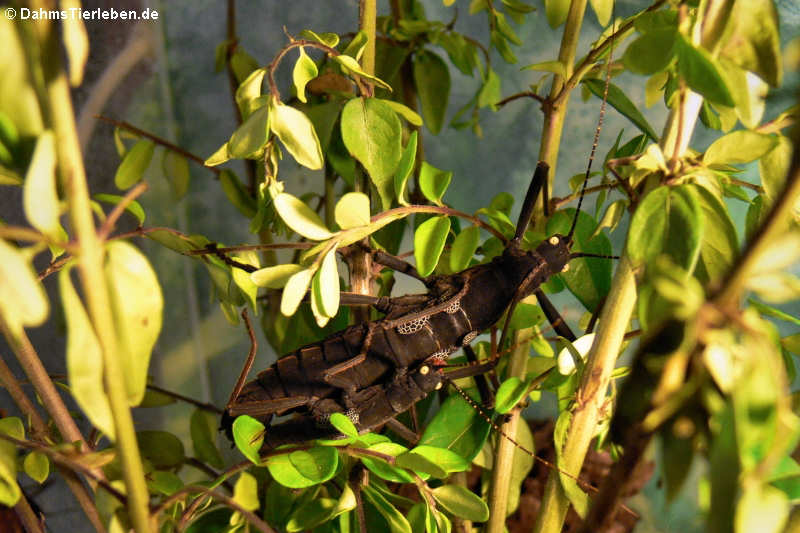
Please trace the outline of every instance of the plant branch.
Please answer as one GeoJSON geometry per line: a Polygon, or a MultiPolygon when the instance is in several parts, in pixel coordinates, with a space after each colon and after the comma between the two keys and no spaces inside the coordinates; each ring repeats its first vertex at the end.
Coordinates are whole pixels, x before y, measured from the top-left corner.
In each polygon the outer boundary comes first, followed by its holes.
{"type": "Polygon", "coordinates": [[[148,139],[159,145],[184,157],[191,160],[210,171],[218,175],[221,171],[219,168],[205,165],[205,159],[198,156],[154,134],[134,126],[127,122],[115,119],[102,115],[97,115],[95,118],[109,123],[115,126],[129,131],[140,136],[148,139]]]}
{"type": "Polygon", "coordinates": [[[114,208],[110,213],[101,227],[98,231],[98,238],[101,240],[106,240],[108,236],[115,226],[117,221],[122,215],[127,207],[139,196],[145,192],[149,187],[147,183],[142,181],[130,190],[118,204],[114,208]]]}
{"type": "Polygon", "coordinates": [[[524,92],[516,93],[501,100],[494,105],[499,108],[500,108],[513,101],[523,98],[531,98],[537,101],[544,106],[548,101],[543,97],[532,91],[526,91],[524,92]]]}
{"type": "Polygon", "coordinates": [[[216,490],[205,487],[194,485],[189,485],[180,489],[170,496],[169,500],[174,500],[175,495],[179,498],[184,495],[192,493],[206,495],[222,503],[228,507],[240,513],[255,527],[263,533],[277,533],[269,525],[252,512],[244,508],[231,498],[216,490]]]}

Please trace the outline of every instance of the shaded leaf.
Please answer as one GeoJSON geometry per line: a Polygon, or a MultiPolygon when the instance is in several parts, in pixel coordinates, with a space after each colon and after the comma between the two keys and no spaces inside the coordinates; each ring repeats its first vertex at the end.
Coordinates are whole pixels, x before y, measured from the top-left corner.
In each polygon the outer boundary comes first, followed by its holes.
{"type": "Polygon", "coordinates": [[[452,514],[459,517],[478,522],[483,522],[489,519],[489,511],[488,507],[484,501],[474,493],[462,486],[458,485],[446,485],[433,489],[432,493],[437,502],[445,509],[452,514]]]}
{"type": "Polygon", "coordinates": [[[428,219],[419,226],[415,232],[414,239],[414,253],[416,261],[417,269],[422,276],[426,276],[432,273],[438,263],[439,259],[444,248],[445,242],[450,230],[450,219],[446,216],[441,216],[428,219]]]}
{"type": "Polygon", "coordinates": [[[194,452],[198,459],[211,466],[219,469],[224,466],[224,462],[215,442],[217,431],[218,421],[216,417],[209,413],[201,409],[195,409],[191,416],[190,423],[190,431],[194,452]]]}
{"type": "Polygon", "coordinates": [[[422,115],[429,130],[434,134],[438,134],[443,126],[448,103],[451,84],[449,70],[445,62],[437,55],[429,51],[423,51],[414,55],[413,66],[414,81],[420,100],[422,115]]]}
{"type": "Polygon", "coordinates": [[[133,186],[141,180],[145,171],[149,165],[154,151],[154,143],[146,139],[142,139],[137,142],[124,156],[115,174],[115,185],[120,189],[125,190],[133,186]]]}
{"type": "MultiPolygon", "coordinates": [[[[145,213],[141,205],[136,201],[131,201],[125,208],[125,210],[136,218],[141,226],[145,219],[145,213]]],[[[119,204],[124,198],[123,196],[110,194],[99,193],[92,196],[92,198],[98,201],[115,205],[119,204]]]]}

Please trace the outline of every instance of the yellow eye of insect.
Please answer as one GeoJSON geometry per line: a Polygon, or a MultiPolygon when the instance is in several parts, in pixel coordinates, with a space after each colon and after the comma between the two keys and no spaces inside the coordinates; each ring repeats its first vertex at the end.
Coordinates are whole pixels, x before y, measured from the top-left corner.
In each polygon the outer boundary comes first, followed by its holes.
{"type": "Polygon", "coordinates": [[[436,390],[440,390],[442,387],[442,383],[440,382],[436,384],[435,389],[436,390]]]}
{"type": "Polygon", "coordinates": [[[429,373],[430,369],[427,365],[422,365],[424,366],[420,367],[419,371],[421,375],[425,375],[429,373]]]}
{"type": "Polygon", "coordinates": [[[555,246],[556,245],[559,243],[559,238],[556,236],[552,236],[551,238],[550,236],[549,242],[550,244],[555,246]]]}
{"type": "Polygon", "coordinates": [[[569,264],[565,264],[561,271],[562,272],[566,272],[570,270],[570,266],[569,264]]]}

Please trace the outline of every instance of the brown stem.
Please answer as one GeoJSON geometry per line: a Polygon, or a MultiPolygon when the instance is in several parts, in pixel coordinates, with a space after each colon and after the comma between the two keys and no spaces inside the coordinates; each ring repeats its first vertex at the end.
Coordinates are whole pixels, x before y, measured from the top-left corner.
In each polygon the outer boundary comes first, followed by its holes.
{"type": "Polygon", "coordinates": [[[157,144],[162,146],[191,160],[210,171],[218,175],[221,171],[219,168],[205,165],[204,159],[156,135],[141,129],[126,122],[115,119],[102,115],[97,115],[95,118],[109,123],[115,126],[129,131],[140,136],[151,140],[157,144]]]}
{"type": "Polygon", "coordinates": [[[36,514],[33,510],[25,494],[23,492],[14,508],[16,513],[23,525],[27,533],[44,533],[44,529],[42,528],[42,524],[36,514]]]}
{"type": "Polygon", "coordinates": [[[500,108],[509,103],[518,99],[525,98],[531,98],[537,101],[542,105],[546,104],[547,100],[543,97],[539,95],[532,91],[525,91],[507,97],[501,100],[494,105],[499,108],[500,108]]]}
{"type": "Polygon", "coordinates": [[[252,512],[244,508],[231,498],[216,490],[210,489],[200,486],[189,485],[184,487],[172,495],[170,499],[175,495],[181,496],[187,494],[196,493],[206,495],[222,503],[228,507],[240,513],[257,529],[263,533],[277,533],[268,524],[252,512]]]}
{"type": "Polygon", "coordinates": [[[114,208],[110,213],[104,223],[98,231],[98,236],[100,240],[105,240],[114,228],[118,219],[121,217],[125,210],[134,200],[148,189],[148,184],[143,181],[138,184],[130,190],[118,204],[114,208]]]}
{"type": "Polygon", "coordinates": [[[193,398],[174,392],[152,384],[147,384],[147,388],[167,396],[190,404],[204,410],[218,414],[222,414],[223,410],[213,404],[202,402],[193,398]]]}

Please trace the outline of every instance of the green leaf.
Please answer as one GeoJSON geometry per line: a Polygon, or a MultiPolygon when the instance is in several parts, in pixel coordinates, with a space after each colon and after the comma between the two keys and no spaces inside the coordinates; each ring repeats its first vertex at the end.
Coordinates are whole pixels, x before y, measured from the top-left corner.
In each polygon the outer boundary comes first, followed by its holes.
{"type": "Polygon", "coordinates": [[[259,453],[264,437],[265,426],[257,420],[247,415],[242,415],[235,419],[232,426],[232,431],[235,445],[244,456],[257,466],[261,464],[259,453]]]}
{"type": "Polygon", "coordinates": [[[27,171],[23,188],[23,207],[27,218],[33,227],[52,238],[57,238],[62,231],[59,221],[60,212],[56,186],[56,154],[55,139],[53,133],[48,130],[41,134],[37,141],[31,161],[27,171]]]}
{"type": "Polygon", "coordinates": [[[252,72],[258,68],[258,62],[248,53],[246,51],[240,43],[234,48],[233,54],[230,59],[230,64],[236,79],[239,84],[243,83],[252,72]]]}
{"type": "Polygon", "coordinates": [[[70,278],[71,265],[59,271],[59,288],[67,330],[66,362],[68,378],[72,396],[94,426],[103,432],[111,441],[115,441],[115,427],[108,398],[105,391],[103,373],[103,357],[100,345],[88,316],[70,278]]]}
{"type": "Polygon", "coordinates": [[[366,500],[375,507],[375,508],[383,517],[386,521],[389,527],[390,533],[412,533],[411,527],[405,516],[399,511],[380,493],[370,485],[366,485],[363,490],[363,494],[366,500]]]}
{"type": "Polygon", "coordinates": [[[224,462],[215,442],[217,431],[218,421],[216,417],[209,413],[201,409],[195,409],[191,416],[190,423],[190,431],[194,452],[198,459],[211,466],[220,469],[224,467],[224,462]]]}
{"type": "MultiPolygon", "coordinates": [[[[616,85],[609,83],[607,102],[613,107],[627,118],[643,132],[654,141],[658,140],[657,135],[640,111],[616,85]]],[[[605,90],[605,82],[597,79],[584,79],[583,82],[596,96],[602,98],[605,90]]]]}
{"type": "Polygon", "coordinates": [[[672,187],[662,186],[647,194],[632,217],[627,246],[631,259],[637,263],[652,264],[660,254],[668,254],[675,264],[688,271],[693,269],[700,250],[704,226],[701,207],[697,200],[695,191],[686,187],[672,187]]]}
{"type": "Polygon", "coordinates": [[[489,510],[487,504],[478,496],[465,487],[458,485],[443,485],[443,486],[433,489],[432,493],[437,502],[447,511],[456,516],[469,520],[480,522],[485,522],[489,517],[489,510]]]}
{"type": "Polygon", "coordinates": [[[460,272],[468,267],[479,245],[480,231],[477,226],[471,226],[458,234],[453,242],[450,253],[450,269],[455,272],[460,272]]]}
{"type": "Polygon", "coordinates": [[[425,197],[434,204],[442,206],[441,200],[449,185],[452,179],[453,171],[444,171],[436,168],[424,161],[421,166],[419,179],[420,189],[425,197]]]}
{"type": "Polygon", "coordinates": [[[449,70],[445,62],[437,55],[427,50],[415,54],[413,61],[413,73],[414,81],[420,100],[422,115],[429,130],[434,134],[438,134],[443,126],[449,98],[451,83],[449,70]]]}
{"type": "Polygon", "coordinates": [[[365,31],[360,30],[347,45],[343,53],[357,60],[360,60],[364,49],[368,41],[368,37],[365,31]]]}
{"type": "MultiPolygon", "coordinates": [[[[270,126],[270,112],[269,107],[265,105],[252,112],[246,119],[234,132],[231,136],[227,144],[227,156],[233,158],[257,158],[268,140],[268,129],[270,126]]],[[[206,164],[213,165],[218,164],[224,161],[216,162],[215,157],[219,154],[221,150],[214,154],[206,161],[206,164]]]]}
{"type": "Polygon", "coordinates": [[[385,103],[395,111],[398,115],[402,117],[410,124],[417,127],[421,127],[423,125],[423,121],[420,115],[405,105],[401,103],[390,100],[381,99],[381,101],[385,103]]]}
{"type": "Polygon", "coordinates": [[[630,71],[638,74],[649,75],[662,71],[671,63],[676,54],[677,29],[673,27],[668,27],[643,34],[630,44],[623,55],[623,61],[626,68],[630,71]]]}
{"type": "Polygon", "coordinates": [[[597,17],[599,24],[604,27],[609,23],[613,10],[614,0],[590,0],[591,6],[597,17]]]}
{"type": "Polygon", "coordinates": [[[611,233],[618,225],[626,210],[627,204],[627,200],[617,200],[608,205],[592,236],[592,238],[597,235],[599,235],[602,229],[607,227],[611,233]]]}
{"type": "Polygon", "coordinates": [[[239,179],[232,171],[225,169],[219,173],[220,184],[229,202],[244,216],[248,218],[254,217],[257,211],[255,200],[253,198],[239,179]]]}
{"type": "Polygon", "coordinates": [[[176,199],[181,199],[186,193],[188,189],[190,178],[190,174],[188,161],[186,157],[178,153],[171,150],[165,150],[162,161],[163,172],[171,184],[173,193],[176,199]]]}
{"type": "Polygon", "coordinates": [[[731,107],[735,104],[728,88],[715,61],[708,52],[701,48],[696,48],[680,35],[676,42],[678,61],[678,71],[692,90],[698,93],[713,103],[731,107]]]}
{"type": "Polygon", "coordinates": [[[298,271],[289,278],[284,288],[281,301],[281,313],[285,316],[290,316],[295,313],[301,301],[305,295],[311,282],[316,269],[311,268],[298,271]]]}
{"type": "Polygon", "coordinates": [[[528,391],[528,383],[521,380],[517,377],[511,377],[503,382],[497,391],[495,399],[495,411],[499,414],[505,414],[511,411],[526,395],[528,391]]]}
{"type": "Polygon", "coordinates": [[[556,60],[549,60],[525,66],[520,70],[532,70],[537,71],[550,72],[558,75],[564,77],[566,72],[563,62],[556,60]]]}
{"type": "Polygon", "coordinates": [[[694,275],[705,285],[712,281],[718,281],[728,272],[738,254],[738,239],[735,227],[723,202],[707,189],[699,186],[693,186],[705,220],[698,264],[694,275]]]}
{"type": "MultiPolygon", "coordinates": [[[[145,217],[145,213],[141,205],[136,201],[131,201],[125,208],[126,211],[132,215],[138,220],[140,225],[144,223],[145,217]]],[[[123,196],[111,194],[99,193],[91,197],[95,200],[113,205],[119,204],[124,198],[123,196]]]]}
{"type": "Polygon", "coordinates": [[[509,326],[512,330],[516,330],[530,328],[542,323],[546,318],[546,317],[540,307],[537,305],[521,302],[516,307],[510,321],[509,326]]]}
{"type": "MultiPolygon", "coordinates": [[[[257,312],[258,308],[256,304],[258,286],[254,284],[250,277],[250,273],[238,267],[232,267],[231,272],[232,280],[247,300],[251,307],[257,312]]],[[[235,253],[232,258],[238,262],[256,268],[260,267],[260,262],[258,254],[252,250],[248,250],[235,253]]]]}
{"type": "Polygon", "coordinates": [[[336,47],[339,42],[339,36],[334,33],[326,32],[318,34],[311,30],[305,29],[300,32],[300,37],[318,42],[331,48],[336,47]]]}
{"type": "Polygon", "coordinates": [[[423,276],[427,276],[432,273],[438,263],[440,257],[444,247],[450,228],[450,219],[446,216],[441,216],[428,219],[419,226],[415,232],[414,239],[414,253],[418,272],[423,276]]]}
{"type": "Polygon", "coordinates": [[[149,430],[136,432],[138,444],[142,457],[150,461],[156,469],[170,469],[180,467],[186,459],[184,447],[180,439],[173,434],[165,431],[149,430]]]}
{"type": "Polygon", "coordinates": [[[340,294],[339,279],[336,261],[336,247],[334,246],[327,252],[322,260],[321,265],[313,280],[313,297],[321,314],[326,317],[333,317],[338,313],[340,294]]]}
{"type": "Polygon", "coordinates": [[[468,461],[472,461],[482,448],[489,434],[491,426],[476,410],[459,395],[453,395],[448,398],[432,420],[425,429],[418,445],[427,445],[450,450],[468,461]]]}
{"type": "Polygon", "coordinates": [[[308,82],[317,77],[318,71],[316,64],[305,52],[304,47],[299,47],[299,57],[293,69],[293,82],[295,91],[298,98],[303,103],[307,102],[305,92],[305,88],[308,82]]]}
{"type": "Polygon", "coordinates": [[[235,93],[235,99],[238,107],[246,118],[250,113],[250,102],[261,96],[263,81],[267,71],[267,68],[259,68],[252,71],[242,83],[240,84],[235,93]]]}
{"type": "Polygon", "coordinates": [[[726,33],[726,37],[722,52],[725,57],[735,62],[744,69],[754,73],[774,87],[780,86],[782,78],[782,61],[779,30],[780,23],[774,1],[769,0],[751,0],[747,2],[735,3],[729,19],[731,27],[726,33]]]}
{"type": "Polygon", "coordinates": [[[118,340],[118,354],[123,370],[129,405],[137,405],[143,398],[147,381],[147,373],[151,352],[161,330],[163,299],[157,276],[144,255],[134,246],[124,241],[108,242],[105,273],[112,301],[112,306],[118,340]]]}
{"type": "Polygon", "coordinates": [[[313,170],[321,169],[323,165],[323,153],[316,132],[309,118],[302,112],[292,107],[277,103],[271,110],[271,119],[269,123],[270,128],[280,140],[299,164],[313,170]]]}
{"type": "Polygon", "coordinates": [[[305,503],[294,511],[286,525],[286,532],[293,533],[312,530],[313,528],[331,520],[337,507],[338,501],[332,498],[316,498],[305,503]]]}
{"type": "Polygon", "coordinates": [[[148,474],[147,484],[149,492],[162,494],[166,496],[172,495],[183,487],[183,482],[176,474],[170,471],[163,471],[157,470],[148,474]]]}
{"type": "Polygon", "coordinates": [[[304,269],[301,265],[291,264],[284,264],[260,269],[250,274],[251,279],[257,286],[275,289],[283,288],[291,276],[304,269]]]}
{"type": "Polygon", "coordinates": [[[35,451],[33,451],[27,454],[23,462],[23,468],[25,473],[40,484],[44,483],[49,474],[50,468],[50,464],[49,460],[45,454],[35,451]]]}
{"type": "Polygon", "coordinates": [[[787,313],[776,308],[757,301],[752,298],[748,298],[748,303],[762,314],[762,315],[771,317],[791,323],[800,326],[800,319],[797,318],[787,313]]]}
{"type": "Polygon", "coordinates": [[[394,191],[398,200],[401,205],[409,205],[405,193],[406,186],[408,179],[411,175],[414,168],[416,158],[418,133],[417,131],[413,131],[409,137],[408,143],[404,149],[396,171],[394,177],[394,191]]]}
{"type": "Polygon", "coordinates": [[[359,192],[351,192],[345,194],[336,204],[334,212],[336,223],[343,229],[369,225],[370,221],[370,203],[369,198],[366,194],[359,192]]]}
{"type": "Polygon", "coordinates": [[[345,436],[354,437],[358,437],[358,432],[352,421],[346,416],[341,413],[333,413],[330,417],[329,421],[332,426],[345,436]]]}
{"type": "Polygon", "coordinates": [[[337,471],[339,454],[336,448],[318,446],[305,450],[298,450],[287,454],[271,456],[265,459],[265,464],[276,481],[284,486],[292,488],[303,488],[322,483],[332,478],[337,471]]]}
{"type": "Polygon", "coordinates": [[[274,199],[274,205],[281,219],[294,231],[306,238],[319,241],[327,239],[333,235],[327,228],[317,214],[303,202],[296,197],[290,194],[281,192],[274,199]]]}
{"type": "Polygon", "coordinates": [[[342,54],[343,55],[333,56],[333,60],[340,64],[345,70],[362,78],[369,80],[379,87],[392,92],[392,89],[390,85],[384,81],[374,76],[368,74],[362,70],[357,60],[350,56],[342,54]]]}
{"type": "Polygon", "coordinates": [[[409,452],[425,458],[432,463],[439,467],[447,473],[460,472],[467,470],[470,466],[470,462],[451,450],[434,446],[426,445],[418,445],[409,452]]]}
{"type": "Polygon", "coordinates": [[[379,193],[384,209],[388,209],[393,197],[394,181],[392,177],[402,156],[402,148],[401,144],[402,128],[396,113],[384,101],[373,98],[354,98],[347,103],[342,111],[341,122],[342,139],[349,153],[363,165],[379,193]]]}
{"type": "MultiPolygon", "coordinates": [[[[0,504],[12,507],[17,503],[21,495],[21,491],[16,481],[17,475],[17,450],[14,444],[5,440],[0,439],[0,504]]],[[[24,439],[24,430],[20,419],[15,417],[0,419],[0,434],[8,435],[19,440],[24,439]]]]}
{"type": "Polygon", "coordinates": [[[703,156],[703,163],[707,165],[723,165],[748,163],[762,157],[778,145],[779,140],[776,136],[763,134],[748,130],[738,130],[719,138],[710,145],[703,156]]]}
{"type": "Polygon", "coordinates": [[[223,163],[227,161],[232,157],[229,152],[229,145],[227,141],[215,152],[204,161],[204,165],[209,166],[215,166],[223,163]]]}
{"type": "Polygon", "coordinates": [[[42,285],[38,280],[26,255],[17,248],[0,239],[0,314],[7,323],[13,334],[17,334],[25,326],[37,326],[43,323],[48,316],[49,304],[46,294],[42,285]]]}
{"type": "Polygon", "coordinates": [[[396,461],[397,466],[411,470],[420,475],[426,474],[434,478],[443,479],[447,477],[447,472],[438,465],[421,455],[417,454],[412,451],[397,456],[396,461]]]}
{"type": "MultiPolygon", "coordinates": [[[[391,465],[382,459],[367,457],[360,457],[363,464],[373,473],[381,478],[391,482],[404,483],[411,483],[415,480],[409,473],[402,469],[391,465]]],[[[369,446],[369,450],[396,457],[408,451],[406,447],[393,442],[383,442],[369,446]]]]}
{"type": "Polygon", "coordinates": [[[565,22],[568,14],[570,4],[570,0],[545,0],[545,10],[548,22],[551,28],[555,29],[565,22]]]}
{"type": "Polygon", "coordinates": [[[152,158],[154,150],[154,143],[146,139],[141,139],[124,156],[115,175],[115,185],[120,189],[125,190],[131,187],[140,181],[152,158]]]}

